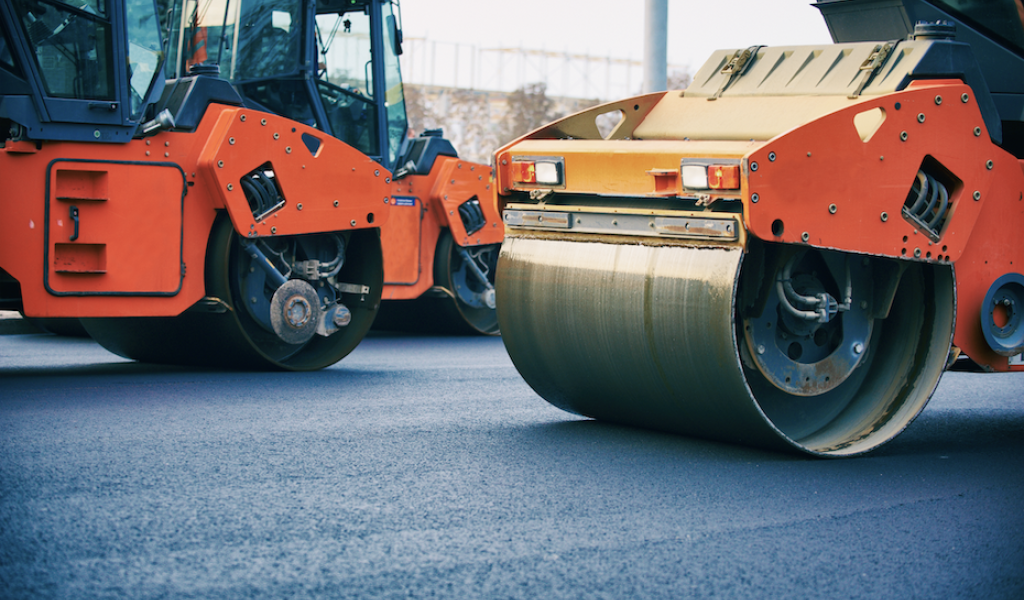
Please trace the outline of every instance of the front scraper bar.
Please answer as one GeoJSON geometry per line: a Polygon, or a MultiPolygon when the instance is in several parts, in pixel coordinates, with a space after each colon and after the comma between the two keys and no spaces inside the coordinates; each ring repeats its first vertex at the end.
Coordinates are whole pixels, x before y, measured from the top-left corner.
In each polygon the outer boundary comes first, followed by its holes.
{"type": "Polygon", "coordinates": [[[691,239],[718,240],[733,242],[739,239],[740,226],[736,219],[731,217],[709,217],[693,214],[682,216],[662,216],[650,214],[567,212],[536,210],[506,209],[504,213],[504,223],[511,228],[549,230],[572,230],[579,233],[657,236],[691,239]]]}

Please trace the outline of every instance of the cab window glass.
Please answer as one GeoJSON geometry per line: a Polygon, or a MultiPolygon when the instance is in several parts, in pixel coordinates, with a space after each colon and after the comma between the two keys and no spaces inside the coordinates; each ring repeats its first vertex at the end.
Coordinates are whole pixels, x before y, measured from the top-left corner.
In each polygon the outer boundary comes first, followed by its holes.
{"type": "Polygon", "coordinates": [[[378,129],[377,105],[369,98],[345,88],[323,81],[317,81],[317,91],[322,100],[332,135],[345,142],[369,156],[380,156],[378,129]]]}
{"type": "Polygon", "coordinates": [[[372,56],[369,14],[358,11],[341,14],[326,14],[317,16],[316,24],[321,56],[318,72],[317,91],[322,101],[332,135],[370,156],[380,156],[378,118],[377,107],[373,97],[372,56]]]}
{"type": "Polygon", "coordinates": [[[321,80],[362,96],[372,98],[372,92],[370,20],[367,14],[355,12],[338,15],[318,15],[316,21],[318,36],[322,46],[321,80]]]}
{"type": "Polygon", "coordinates": [[[8,69],[16,72],[15,65],[11,50],[4,31],[0,26],[0,66],[8,67],[8,69]]]}
{"type": "Polygon", "coordinates": [[[274,79],[245,84],[241,86],[245,97],[270,112],[284,116],[292,120],[311,126],[317,126],[312,108],[312,104],[308,96],[304,82],[296,79],[274,79]]]}
{"type": "Polygon", "coordinates": [[[159,21],[153,0],[128,0],[127,5],[128,15],[129,71],[128,75],[130,88],[132,115],[137,117],[145,107],[143,102],[156,78],[160,73],[160,64],[162,53],[159,21]]]}
{"type": "Polygon", "coordinates": [[[231,80],[249,80],[284,75],[297,71],[302,29],[302,15],[300,2],[296,0],[261,0],[242,3],[237,34],[237,56],[233,61],[231,80]]]}
{"type": "Polygon", "coordinates": [[[395,163],[399,149],[407,134],[408,127],[402,80],[398,55],[398,31],[395,17],[393,16],[390,3],[383,5],[384,41],[385,109],[387,117],[389,164],[395,163]]]}
{"type": "Polygon", "coordinates": [[[65,0],[57,0],[60,2],[67,5],[85,12],[100,16],[107,16],[107,4],[105,0],[77,0],[73,1],[65,0]]]}
{"type": "Polygon", "coordinates": [[[235,81],[247,81],[290,74],[297,71],[302,30],[301,0],[186,0],[171,3],[167,19],[171,30],[167,76],[183,76],[188,74],[191,67],[200,63],[218,65],[221,77],[235,81]]]}
{"type": "Polygon", "coordinates": [[[100,100],[111,100],[115,98],[111,36],[111,23],[102,17],[104,3],[97,1],[85,3],[84,10],[72,9],[64,2],[45,2],[41,0],[14,0],[14,7],[33,52],[47,95],[60,98],[100,100]]]}

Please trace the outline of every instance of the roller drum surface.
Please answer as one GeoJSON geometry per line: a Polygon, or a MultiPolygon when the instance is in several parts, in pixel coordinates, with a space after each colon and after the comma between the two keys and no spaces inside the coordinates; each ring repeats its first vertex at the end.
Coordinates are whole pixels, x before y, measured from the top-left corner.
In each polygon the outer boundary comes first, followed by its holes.
{"type": "Polygon", "coordinates": [[[742,248],[578,240],[541,236],[509,236],[504,242],[498,265],[498,316],[505,344],[518,370],[539,395],[562,409],[601,420],[774,449],[796,449],[819,455],[849,455],[868,451],[896,435],[921,411],[938,381],[949,348],[952,325],[952,276],[948,269],[909,268],[903,279],[889,318],[877,320],[866,358],[839,386],[823,394],[800,397],[776,388],[742,353],[746,344],[736,305],[745,255],[742,248]]]}

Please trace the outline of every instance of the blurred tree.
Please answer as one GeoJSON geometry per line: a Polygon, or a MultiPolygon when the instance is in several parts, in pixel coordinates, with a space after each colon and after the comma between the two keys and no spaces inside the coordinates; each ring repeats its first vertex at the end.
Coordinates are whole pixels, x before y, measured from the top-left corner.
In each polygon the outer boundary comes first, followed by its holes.
{"type": "Polygon", "coordinates": [[[504,122],[504,129],[501,136],[501,144],[506,143],[521,136],[554,119],[553,108],[553,101],[548,97],[545,83],[536,83],[526,85],[517,89],[508,95],[506,102],[507,106],[504,122]]]}
{"type": "Polygon", "coordinates": [[[489,162],[490,155],[500,144],[498,129],[500,121],[492,115],[492,103],[489,94],[465,89],[455,89],[448,93],[448,109],[445,114],[447,126],[451,131],[450,137],[461,155],[478,162],[489,162]]]}
{"type": "MultiPolygon", "coordinates": [[[[490,92],[405,84],[405,100],[411,135],[419,135],[423,130],[441,128],[462,157],[473,162],[490,163],[493,152],[503,145],[554,120],[599,104],[599,99],[555,98],[548,96],[546,84],[536,83],[521,87],[512,92],[490,92]]],[[[598,117],[597,124],[602,135],[607,135],[621,119],[621,113],[614,111],[598,117]]],[[[692,76],[685,72],[676,71],[671,73],[668,79],[670,89],[683,89],[689,85],[692,76]]]]}
{"type": "Polygon", "coordinates": [[[411,135],[417,135],[427,129],[437,128],[437,118],[433,110],[433,103],[430,99],[430,95],[426,93],[422,86],[405,84],[404,89],[405,101],[408,121],[411,135]]]}
{"type": "Polygon", "coordinates": [[[667,90],[682,90],[687,88],[692,81],[692,75],[684,71],[673,71],[668,75],[667,82],[667,90]]]}

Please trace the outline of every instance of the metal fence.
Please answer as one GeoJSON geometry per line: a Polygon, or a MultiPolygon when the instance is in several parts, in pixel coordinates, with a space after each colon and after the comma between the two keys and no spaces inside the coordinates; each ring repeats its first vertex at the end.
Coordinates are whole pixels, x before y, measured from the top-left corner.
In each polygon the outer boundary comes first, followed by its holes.
{"type": "MultiPolygon", "coordinates": [[[[549,95],[557,97],[610,100],[640,94],[643,80],[643,63],[639,60],[597,56],[586,54],[519,48],[484,48],[474,45],[435,41],[424,38],[405,38],[401,63],[404,81],[409,84],[486,91],[509,92],[530,84],[545,83],[549,95]]],[[[670,79],[673,73],[684,73],[688,67],[669,64],[668,69],[670,79]]]]}

